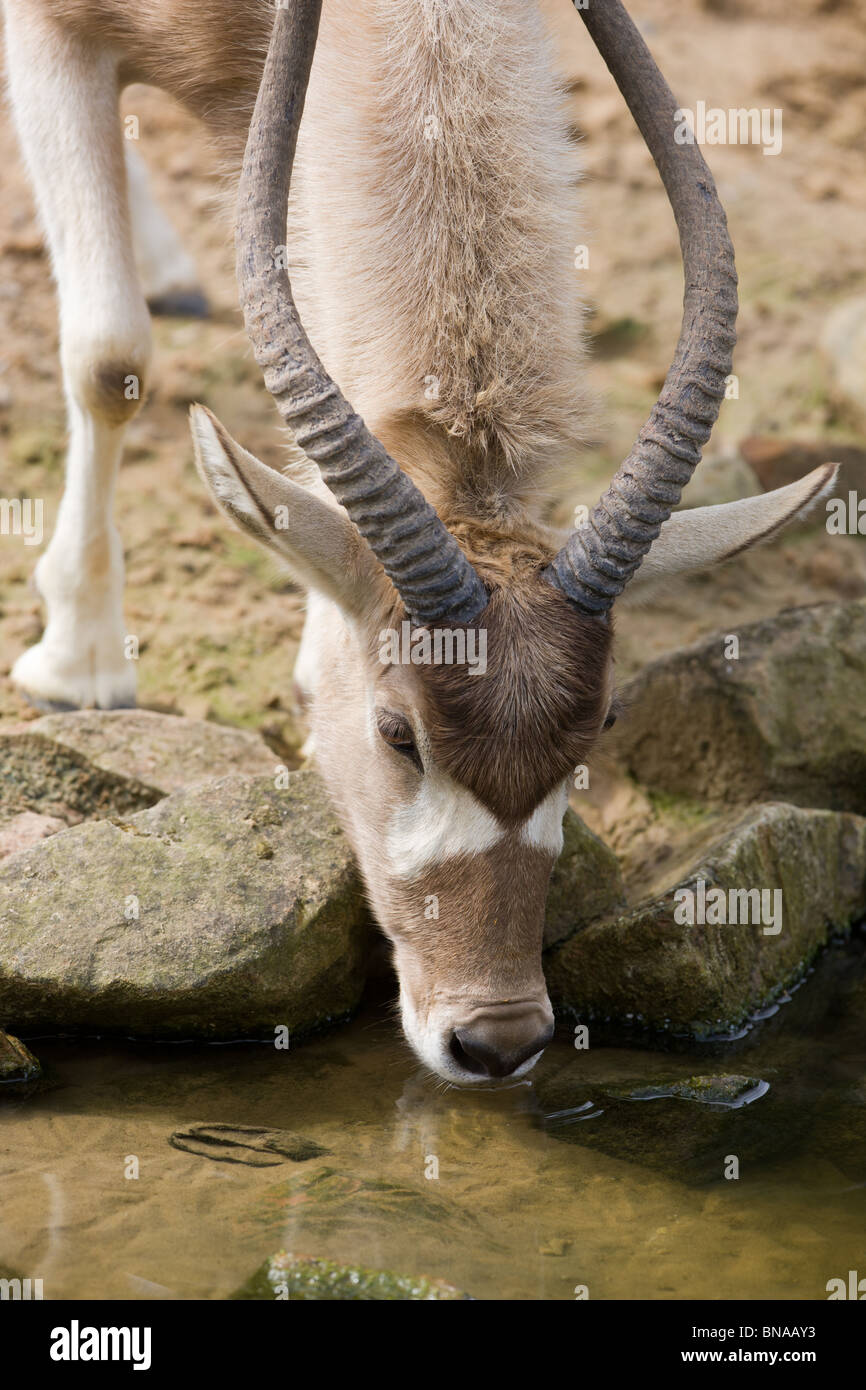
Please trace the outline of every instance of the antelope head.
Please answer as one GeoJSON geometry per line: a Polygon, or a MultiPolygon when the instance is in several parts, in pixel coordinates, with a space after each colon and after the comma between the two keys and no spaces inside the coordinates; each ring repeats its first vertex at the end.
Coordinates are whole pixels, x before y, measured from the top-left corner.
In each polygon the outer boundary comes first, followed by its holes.
{"type": "Polygon", "coordinates": [[[828,485],[827,473],[749,503],[672,514],[715,421],[731,365],[737,302],[733,253],[711,176],[697,147],[674,143],[676,102],[618,0],[598,0],[580,13],[615,77],[655,158],[677,219],[685,265],[684,320],[678,349],[657,404],[624,463],[585,524],[563,539],[529,527],[497,547],[485,544],[484,525],[470,516],[441,516],[348,404],[316,355],[300,322],[287,275],[272,253],[284,240],[291,168],[322,0],[298,0],[278,10],[248,142],[239,194],[238,275],[246,325],[268,388],[300,449],[318,466],[321,482],[306,488],[252,458],[202,407],[194,407],[192,425],[199,469],[220,507],[237,524],[284,557],[312,597],[301,657],[317,763],[360,863],[372,907],[394,948],[404,1032],[420,1059],[441,1077],[467,1085],[523,1075],[536,1061],[554,1031],[541,962],[544,905],[550,872],[560,850],[570,777],[614,716],[611,608],[656,543],[644,569],[648,575],[708,565],[769,534],[828,485]],[[435,634],[469,650],[477,660],[451,664],[435,660],[435,634]]]}

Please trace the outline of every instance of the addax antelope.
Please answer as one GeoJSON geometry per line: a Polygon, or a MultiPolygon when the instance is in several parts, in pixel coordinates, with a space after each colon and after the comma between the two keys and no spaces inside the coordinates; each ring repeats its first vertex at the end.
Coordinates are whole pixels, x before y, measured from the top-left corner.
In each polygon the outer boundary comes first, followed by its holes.
{"type": "Polygon", "coordinates": [[[109,707],[134,701],[133,663],[123,660],[122,546],[112,520],[112,491],[126,424],[136,408],[123,382],[149,374],[149,316],[135,261],[143,193],[128,186],[117,104],[119,89],[136,80],[164,88],[202,117],[238,178],[237,274],[247,333],[291,440],[284,474],[258,463],[205,408],[192,409],[192,430],[200,473],[227,517],[283,558],[310,596],[295,678],[305,697],[316,761],[362,868],[373,911],[393,944],[404,1032],[419,1058],[443,1078],[468,1085],[527,1073],[551,1036],[552,1015],[542,970],[542,925],[548,877],[559,850],[571,769],[584,762],[614,712],[612,608],[626,585],[720,562],[774,532],[831,485],[827,469],[776,493],[723,506],[674,512],[716,418],[731,365],[737,302],[734,263],[723,211],[699,148],[674,141],[676,103],[619,0],[592,0],[578,12],[616,80],[658,166],[678,224],[686,274],[682,336],[659,398],[628,456],[584,525],[564,536],[542,524],[542,478],[577,455],[586,418],[580,300],[574,270],[574,155],[540,0],[280,0],[280,6],[219,0],[4,0],[11,100],[52,255],[60,299],[62,364],[71,420],[66,492],[36,579],[48,612],[43,639],[19,658],[13,676],[36,702],[109,707]],[[439,636],[484,638],[484,665],[423,659],[425,642],[439,636]],[[422,660],[383,659],[382,635],[407,623],[422,660]]]}

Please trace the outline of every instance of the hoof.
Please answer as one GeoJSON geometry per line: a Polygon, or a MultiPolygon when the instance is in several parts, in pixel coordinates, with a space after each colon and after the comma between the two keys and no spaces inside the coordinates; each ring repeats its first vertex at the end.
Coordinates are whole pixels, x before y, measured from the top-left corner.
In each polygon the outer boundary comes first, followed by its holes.
{"type": "Polygon", "coordinates": [[[11,680],[25,700],[42,713],[64,713],[80,709],[99,709],[134,708],[136,704],[135,673],[130,671],[128,662],[121,668],[110,669],[106,657],[101,672],[95,662],[65,659],[56,649],[46,645],[44,639],[41,643],[29,648],[18,658],[11,672],[11,680]]]}
{"type": "Polygon", "coordinates": [[[17,689],[20,696],[34,709],[43,714],[61,714],[77,712],[83,709],[103,708],[114,710],[137,708],[137,703],[135,699],[124,699],[105,706],[82,705],[60,700],[51,700],[31,693],[25,688],[18,684],[17,689]]]}
{"type": "Polygon", "coordinates": [[[211,316],[210,302],[200,290],[179,290],[156,295],[148,299],[148,306],[153,316],[206,319],[211,316]]]}
{"type": "Polygon", "coordinates": [[[19,686],[17,691],[25,701],[33,708],[43,714],[56,714],[73,712],[81,707],[68,702],[49,700],[36,696],[19,686]]]}

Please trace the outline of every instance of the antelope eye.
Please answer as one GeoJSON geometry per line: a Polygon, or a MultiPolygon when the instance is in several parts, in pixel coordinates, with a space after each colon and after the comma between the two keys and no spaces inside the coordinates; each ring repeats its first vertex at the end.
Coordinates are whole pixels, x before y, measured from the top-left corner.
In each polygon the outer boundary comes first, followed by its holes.
{"type": "Polygon", "coordinates": [[[411,727],[405,719],[389,711],[379,709],[376,713],[377,728],[380,735],[388,745],[408,758],[418,769],[422,770],[420,758],[418,754],[411,727]]]}
{"type": "Polygon", "coordinates": [[[618,694],[614,693],[609,706],[606,717],[603,724],[603,730],[608,730],[615,724],[619,715],[623,713],[623,704],[618,694]]]}

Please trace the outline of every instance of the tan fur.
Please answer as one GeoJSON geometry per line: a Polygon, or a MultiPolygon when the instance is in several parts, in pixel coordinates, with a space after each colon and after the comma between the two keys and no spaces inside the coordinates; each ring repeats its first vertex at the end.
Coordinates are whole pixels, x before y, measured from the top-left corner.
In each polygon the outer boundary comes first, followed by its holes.
{"type": "MultiPolygon", "coordinates": [[[[404,463],[409,471],[431,445],[440,457],[433,490],[481,510],[502,509],[537,492],[540,476],[572,453],[587,431],[587,396],[580,383],[583,347],[578,279],[572,261],[577,232],[576,163],[547,34],[537,4],[525,0],[325,0],[293,181],[290,247],[295,291],[305,324],[326,365],[376,433],[387,439],[390,422],[417,439],[404,463]]],[[[238,168],[270,31],[271,6],[212,0],[33,0],[63,23],[119,49],[121,81],[153,82],[186,103],[209,125],[226,168],[238,168]]]]}
{"type": "MultiPolygon", "coordinates": [[[[359,861],[373,910],[394,945],[405,1032],[420,1057],[444,1078],[477,1081],[458,1034],[469,1028],[518,1076],[545,1045],[552,1017],[540,964],[545,887],[560,846],[570,769],[590,755],[612,701],[612,626],[580,615],[540,574],[561,542],[539,522],[543,475],[571,455],[586,429],[580,305],[572,256],[577,237],[573,155],[538,0],[326,0],[300,136],[287,241],[300,313],[325,365],[377,435],[432,501],[492,594],[480,621],[488,642],[486,675],[461,667],[382,664],[376,648],[382,628],[400,628],[404,608],[379,566],[309,464],[294,457],[292,482],[258,463],[204,410],[192,412],[200,471],[228,517],[286,558],[312,595],[296,673],[305,690],[317,763],[359,861]],[[272,528],[277,505],[289,516],[288,528],[272,528]],[[408,738],[385,736],[382,715],[408,738]]],[[[116,398],[126,372],[144,372],[149,342],[144,298],[135,271],[115,89],[132,80],[153,83],[182,100],[209,125],[225,169],[238,171],[274,13],[262,0],[3,0],[14,42],[13,101],[59,273],[65,378],[72,406],[71,505],[39,572],[50,615],[45,638],[16,662],[15,676],[28,691],[77,704],[127,703],[133,692],[121,640],[122,547],[110,524],[109,501],[127,410],[116,398]],[[77,576],[89,571],[86,545],[109,572],[99,604],[77,576]]],[[[746,544],[802,505],[800,492],[749,521],[740,511],[713,516],[710,530],[746,544]]],[[[661,545],[665,569],[701,562],[708,529],[674,518],[661,545]]]]}

